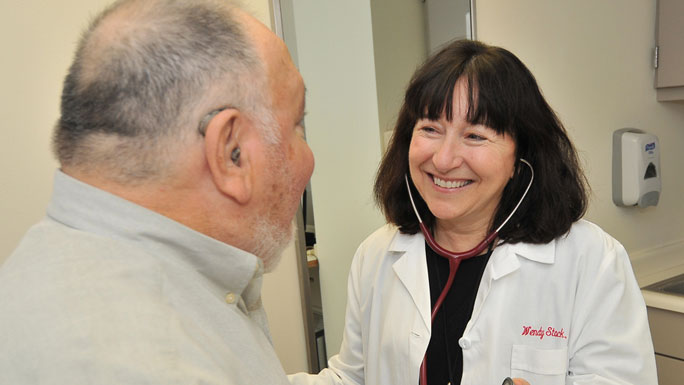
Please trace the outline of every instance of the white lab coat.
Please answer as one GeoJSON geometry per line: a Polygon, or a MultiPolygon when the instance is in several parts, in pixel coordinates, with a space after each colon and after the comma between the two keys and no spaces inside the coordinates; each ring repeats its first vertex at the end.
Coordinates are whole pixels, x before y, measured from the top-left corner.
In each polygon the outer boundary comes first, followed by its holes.
{"type": "MultiPolygon", "coordinates": [[[[504,244],[495,248],[482,277],[471,318],[461,339],[452,342],[463,348],[463,385],[499,385],[506,376],[526,378],[532,385],[583,385],[620,384],[657,385],[654,354],[644,302],[633,274],[627,254],[622,245],[594,224],[581,220],[573,225],[569,233],[547,244],[504,244]]],[[[420,365],[430,338],[430,299],[423,234],[405,235],[388,225],[376,231],[360,245],[352,263],[349,277],[345,332],[340,353],[330,359],[329,367],[316,376],[301,374],[290,376],[292,384],[320,384],[417,385],[420,365]]]]}

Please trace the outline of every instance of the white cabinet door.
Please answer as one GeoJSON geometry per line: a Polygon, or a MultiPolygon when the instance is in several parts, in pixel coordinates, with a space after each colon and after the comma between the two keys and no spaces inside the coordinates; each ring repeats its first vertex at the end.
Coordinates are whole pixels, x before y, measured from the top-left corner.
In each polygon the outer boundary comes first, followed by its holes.
{"type": "Polygon", "coordinates": [[[680,0],[658,0],[656,42],[658,49],[657,55],[656,86],[658,94],[658,100],[684,100],[684,23],[681,22],[684,17],[684,1],[680,0]]]}

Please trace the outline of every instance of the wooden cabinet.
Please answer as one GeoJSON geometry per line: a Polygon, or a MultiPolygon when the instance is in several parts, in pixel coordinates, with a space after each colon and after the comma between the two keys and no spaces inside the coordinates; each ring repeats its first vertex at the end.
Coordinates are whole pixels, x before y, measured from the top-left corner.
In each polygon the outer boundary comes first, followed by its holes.
{"type": "Polygon", "coordinates": [[[647,310],[650,328],[656,356],[656,363],[659,382],[660,385],[681,385],[684,377],[684,336],[681,332],[684,315],[683,313],[676,312],[648,306],[647,310]]]}
{"type": "Polygon", "coordinates": [[[656,73],[655,86],[657,90],[657,101],[684,101],[684,22],[684,0],[658,0],[656,28],[656,73]]]}

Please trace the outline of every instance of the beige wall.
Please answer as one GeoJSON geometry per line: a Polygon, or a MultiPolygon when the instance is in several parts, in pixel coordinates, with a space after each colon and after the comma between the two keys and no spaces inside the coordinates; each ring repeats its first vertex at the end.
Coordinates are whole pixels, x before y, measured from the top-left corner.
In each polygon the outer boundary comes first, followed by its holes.
{"type": "Polygon", "coordinates": [[[655,33],[655,1],[625,0],[619,2],[586,0],[562,1],[518,0],[514,1],[476,0],[477,35],[480,40],[507,48],[516,54],[533,72],[550,104],[558,113],[579,150],[593,190],[591,205],[587,218],[597,223],[623,243],[632,256],[668,244],[684,242],[684,205],[681,198],[684,193],[684,155],[684,103],[658,103],[653,85],[652,53],[655,33]],[[660,141],[661,153],[662,194],[658,206],[646,208],[619,208],[612,203],[611,177],[612,131],[625,127],[635,127],[657,135],[660,141]]]}
{"type": "Polygon", "coordinates": [[[347,277],[353,255],[360,242],[384,222],[372,199],[372,184],[380,156],[380,139],[375,70],[373,54],[370,1],[346,1],[296,0],[294,4],[294,15],[300,70],[307,85],[307,113],[306,122],[307,138],[316,158],[316,165],[311,182],[316,226],[317,247],[325,332],[328,356],[337,353],[341,343],[345,312],[347,277]]]}
{"type": "Polygon", "coordinates": [[[403,100],[406,84],[417,67],[425,60],[428,50],[425,33],[426,29],[425,20],[425,4],[415,0],[371,0],[372,27],[375,71],[377,91],[378,109],[380,131],[384,138],[387,132],[393,130],[403,100]],[[397,20],[401,20],[401,28],[397,28],[397,20]]]}
{"type": "Polygon", "coordinates": [[[270,28],[273,29],[272,22],[271,0],[238,0],[246,10],[263,23],[270,28]]]}
{"type": "MultiPolygon", "coordinates": [[[[53,126],[59,115],[59,104],[62,82],[71,60],[80,33],[87,25],[90,17],[109,4],[112,0],[62,0],[58,1],[25,0],[0,2],[0,14],[4,16],[0,28],[0,44],[4,52],[0,67],[0,157],[0,263],[10,254],[28,227],[43,217],[52,189],[53,172],[58,166],[50,151],[50,139],[53,126]]],[[[285,253],[279,270],[265,277],[263,298],[272,326],[273,342],[287,372],[308,370],[304,340],[294,246],[290,244],[285,253]]],[[[271,27],[270,0],[249,0],[244,4],[256,17],[271,27]]]]}
{"type": "Polygon", "coordinates": [[[89,16],[101,9],[110,0],[74,0],[54,2],[34,0],[0,2],[0,13],[4,16],[0,28],[0,45],[3,49],[3,58],[0,63],[0,139],[0,262],[12,251],[27,228],[43,216],[51,193],[53,172],[57,166],[50,151],[50,140],[52,128],[59,115],[59,102],[62,80],[65,75],[80,32],[87,24],[89,16]]]}

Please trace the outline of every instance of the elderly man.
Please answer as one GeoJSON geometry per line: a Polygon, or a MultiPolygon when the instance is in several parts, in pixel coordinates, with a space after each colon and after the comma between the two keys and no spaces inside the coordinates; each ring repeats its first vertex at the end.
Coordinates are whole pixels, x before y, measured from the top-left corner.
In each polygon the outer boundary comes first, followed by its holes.
{"type": "Polygon", "coordinates": [[[313,167],[313,156],[302,136],[301,120],[304,112],[304,86],[283,42],[252,17],[223,1],[197,0],[123,0],[101,13],[83,36],[64,84],[61,113],[54,136],[54,148],[62,168],[55,174],[54,193],[45,218],[29,230],[20,244],[0,269],[0,384],[287,384],[286,376],[271,346],[267,323],[260,299],[261,276],[272,267],[292,235],[291,222],[313,167]]]}

